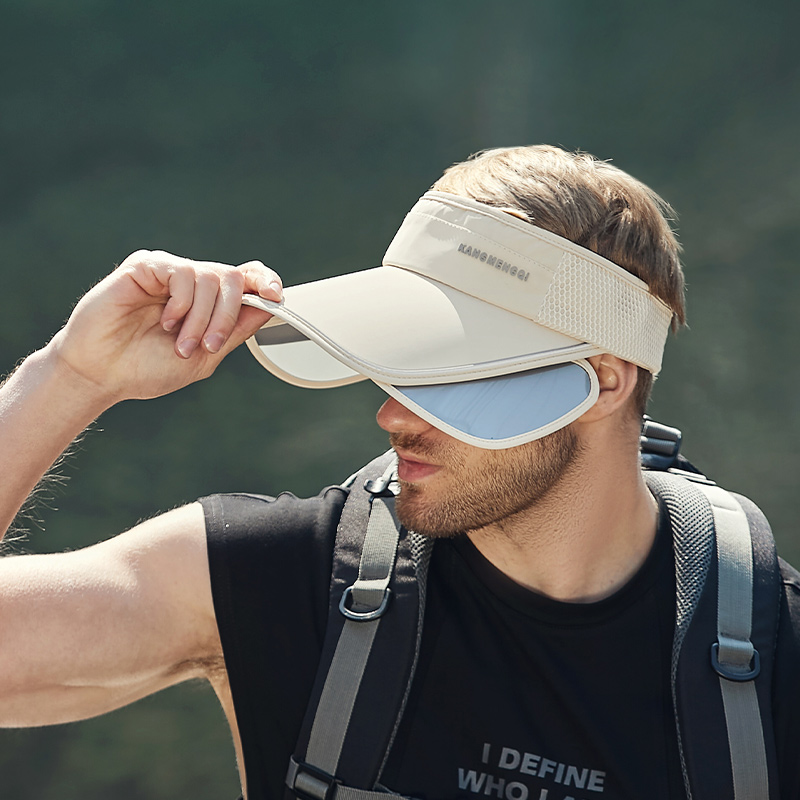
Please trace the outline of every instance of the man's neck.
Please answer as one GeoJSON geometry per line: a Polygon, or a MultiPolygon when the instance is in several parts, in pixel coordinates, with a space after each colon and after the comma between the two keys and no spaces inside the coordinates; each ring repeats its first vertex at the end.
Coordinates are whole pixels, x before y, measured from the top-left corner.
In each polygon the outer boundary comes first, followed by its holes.
{"type": "Polygon", "coordinates": [[[643,564],[655,540],[658,518],[657,504],[645,485],[636,459],[619,457],[617,464],[596,448],[586,453],[584,458],[547,495],[514,516],[469,533],[469,537],[482,554],[499,569],[519,584],[554,599],[569,602],[594,602],[610,595],[625,584],[643,564]]]}

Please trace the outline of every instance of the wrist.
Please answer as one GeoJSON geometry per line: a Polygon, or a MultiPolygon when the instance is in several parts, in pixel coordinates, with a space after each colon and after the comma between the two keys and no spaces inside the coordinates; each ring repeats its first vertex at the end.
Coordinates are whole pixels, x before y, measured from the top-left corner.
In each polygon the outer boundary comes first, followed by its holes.
{"type": "Polygon", "coordinates": [[[46,346],[30,355],[23,364],[31,369],[37,383],[47,387],[48,394],[57,399],[60,407],[71,416],[75,416],[87,424],[123,398],[116,397],[109,389],[75,368],[63,357],[59,347],[59,333],[46,346]]]}

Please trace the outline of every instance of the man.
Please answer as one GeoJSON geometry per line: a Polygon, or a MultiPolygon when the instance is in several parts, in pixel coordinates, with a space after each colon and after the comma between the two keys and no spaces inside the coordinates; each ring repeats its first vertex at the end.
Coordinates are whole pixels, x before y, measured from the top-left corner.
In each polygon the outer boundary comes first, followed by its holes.
{"type": "MultiPolygon", "coordinates": [[[[668,328],[684,321],[682,273],[665,205],[645,186],[606,163],[545,146],[492,151],[450,169],[408,216],[379,269],[283,291],[278,275],[258,262],[232,267],[143,251],[132,255],[79,302],[65,328],[7,379],[1,394],[0,456],[6,466],[0,497],[6,526],[46,469],[89,422],[120,399],[158,397],[211,374],[224,355],[246,340],[263,365],[290,382],[319,388],[370,377],[391,395],[377,414],[398,456],[398,515],[407,528],[437,539],[430,566],[425,622],[416,674],[380,783],[401,794],[432,798],[472,795],[543,799],[683,797],[684,788],[670,693],[670,665],[675,599],[669,520],[642,479],[638,455],[640,422],[668,328]]],[[[234,734],[245,798],[278,797],[315,678],[326,623],[333,537],[348,490],[336,486],[311,499],[217,496],[156,517],[107,542],[71,554],[9,558],[0,563],[2,725],[45,725],[99,714],[186,679],[205,678],[214,686],[234,734]]],[[[800,575],[785,566],[772,712],[780,789],[785,797],[800,796],[800,772],[791,744],[800,741],[797,683],[800,575]]]]}

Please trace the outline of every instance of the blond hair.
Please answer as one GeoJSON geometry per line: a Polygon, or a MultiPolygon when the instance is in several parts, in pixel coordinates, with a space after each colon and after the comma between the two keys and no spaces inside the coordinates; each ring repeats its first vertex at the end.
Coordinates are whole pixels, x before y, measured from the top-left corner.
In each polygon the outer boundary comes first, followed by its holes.
{"type": "MultiPolygon", "coordinates": [[[[553,146],[538,145],[486,150],[448,168],[432,188],[467,197],[505,210],[529,222],[566,238],[607,258],[647,283],[650,292],[666,303],[673,313],[673,330],[685,323],[684,279],[680,259],[680,245],[670,224],[675,215],[670,206],[651,189],[615,166],[582,152],[569,152],[553,146]]],[[[651,374],[641,368],[634,402],[638,413],[644,413],[652,384],[651,374]]]]}

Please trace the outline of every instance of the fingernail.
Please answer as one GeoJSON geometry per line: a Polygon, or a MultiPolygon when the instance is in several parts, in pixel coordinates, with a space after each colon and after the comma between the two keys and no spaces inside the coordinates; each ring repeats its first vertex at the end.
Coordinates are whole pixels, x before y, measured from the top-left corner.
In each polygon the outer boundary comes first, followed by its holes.
{"type": "Polygon", "coordinates": [[[224,337],[218,333],[214,333],[207,335],[204,339],[204,344],[207,351],[213,354],[217,353],[221,348],[224,342],[224,337]]]}
{"type": "Polygon", "coordinates": [[[171,331],[175,326],[178,320],[166,320],[162,325],[164,331],[167,332],[171,331]]]}
{"type": "Polygon", "coordinates": [[[183,358],[189,358],[197,346],[198,343],[196,339],[188,338],[180,342],[177,346],[178,351],[183,358]]]}
{"type": "Polygon", "coordinates": [[[276,281],[272,281],[269,285],[270,287],[276,294],[279,299],[282,298],[282,288],[281,284],[276,281]]]}

